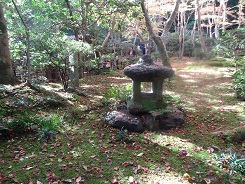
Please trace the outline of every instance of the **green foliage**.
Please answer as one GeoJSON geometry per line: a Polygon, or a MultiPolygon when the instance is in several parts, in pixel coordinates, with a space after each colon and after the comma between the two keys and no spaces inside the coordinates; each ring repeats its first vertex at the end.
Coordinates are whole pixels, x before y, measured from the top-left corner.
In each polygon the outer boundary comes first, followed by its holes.
{"type": "Polygon", "coordinates": [[[8,130],[9,130],[9,129],[5,127],[3,123],[1,124],[0,125],[0,137],[3,133],[4,132],[8,130]]]}
{"type": "Polygon", "coordinates": [[[47,117],[45,117],[41,116],[40,118],[40,122],[38,124],[40,127],[40,129],[46,129],[55,131],[58,130],[59,126],[60,128],[60,123],[62,123],[63,119],[63,117],[60,117],[56,114],[52,114],[47,117]]]}
{"type": "Polygon", "coordinates": [[[32,78],[31,83],[34,84],[41,84],[49,82],[48,81],[48,79],[44,76],[39,76],[36,78],[32,78]]]}
{"type": "Polygon", "coordinates": [[[126,101],[132,98],[132,85],[130,84],[128,85],[122,85],[114,86],[110,87],[104,95],[103,98],[104,96],[103,100],[103,103],[109,103],[116,104],[120,101],[126,101]]]}
{"type": "Polygon", "coordinates": [[[245,68],[243,69],[238,70],[234,75],[233,73],[233,81],[235,93],[237,98],[240,99],[245,100],[245,68]]]}
{"type": "Polygon", "coordinates": [[[239,143],[245,140],[245,128],[244,126],[240,126],[233,129],[234,130],[229,130],[223,133],[223,137],[222,135],[223,139],[224,139],[228,142],[234,142],[239,143]]]}
{"type": "Polygon", "coordinates": [[[63,120],[63,117],[59,117],[58,115],[54,114],[49,115],[48,117],[42,116],[35,116],[25,113],[23,114],[19,114],[12,118],[4,118],[2,123],[0,126],[0,133],[4,131],[11,131],[11,134],[16,135],[18,135],[30,132],[35,132],[37,131],[41,136],[42,141],[44,141],[50,139],[55,132],[59,129],[60,125],[60,124],[63,120]]]}
{"type": "Polygon", "coordinates": [[[178,52],[179,48],[179,37],[178,33],[169,33],[167,38],[166,40],[166,44],[167,50],[171,53],[176,54],[178,52]]]}
{"type": "Polygon", "coordinates": [[[202,50],[201,48],[195,48],[192,53],[192,56],[196,58],[196,59],[200,59],[201,60],[205,58],[205,54],[202,50]]]}
{"type": "Polygon", "coordinates": [[[12,133],[17,135],[22,134],[28,131],[33,129],[33,125],[38,121],[38,119],[34,117],[24,113],[25,114],[17,114],[15,117],[11,118],[3,118],[3,124],[0,126],[6,130],[10,130],[12,133]]]}
{"type": "Polygon", "coordinates": [[[176,104],[177,105],[182,103],[182,101],[180,97],[178,96],[177,96],[166,94],[163,95],[163,100],[165,104],[170,105],[176,104]]]}
{"type": "Polygon", "coordinates": [[[243,156],[238,157],[236,153],[231,149],[228,151],[224,152],[219,155],[215,154],[213,154],[213,157],[216,161],[217,166],[221,167],[221,168],[226,170],[228,171],[230,175],[238,173],[243,174],[245,174],[245,157],[243,156]]]}
{"type": "Polygon", "coordinates": [[[151,100],[144,99],[142,102],[142,104],[145,110],[146,109],[148,111],[152,111],[157,109],[158,107],[156,103],[157,102],[155,102],[151,100]]]}
{"type": "Polygon", "coordinates": [[[240,29],[229,30],[231,31],[226,31],[218,40],[218,42],[215,48],[214,49],[215,53],[223,57],[230,58],[232,58],[234,63],[234,65],[240,64],[238,65],[243,66],[245,63],[244,57],[240,57],[239,55],[244,55],[245,47],[245,29],[243,28],[238,28],[240,29]]]}
{"type": "Polygon", "coordinates": [[[235,65],[233,60],[232,59],[228,59],[223,57],[215,57],[211,58],[208,62],[207,61],[208,65],[216,67],[234,67],[235,65]]]}
{"type": "Polygon", "coordinates": [[[116,140],[118,141],[122,141],[128,143],[132,142],[131,138],[129,136],[128,131],[126,128],[125,130],[123,126],[119,131],[118,129],[118,132],[116,136],[116,140]]]}
{"type": "Polygon", "coordinates": [[[40,128],[39,133],[41,136],[41,138],[42,142],[47,141],[52,138],[53,134],[59,129],[60,125],[62,122],[63,121],[63,117],[59,117],[59,116],[55,114],[52,114],[47,117],[45,117],[41,116],[38,124],[40,128]]]}

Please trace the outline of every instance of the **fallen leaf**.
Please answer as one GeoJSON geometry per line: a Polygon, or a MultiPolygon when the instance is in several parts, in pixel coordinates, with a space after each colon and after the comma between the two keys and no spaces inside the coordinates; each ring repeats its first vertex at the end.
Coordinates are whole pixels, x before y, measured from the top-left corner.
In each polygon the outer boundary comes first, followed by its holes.
{"type": "Polygon", "coordinates": [[[87,166],[83,165],[83,167],[87,172],[87,166]]]}
{"type": "Polygon", "coordinates": [[[62,181],[65,183],[72,183],[72,179],[66,179],[62,181]]]}
{"type": "Polygon", "coordinates": [[[144,153],[140,153],[136,156],[139,157],[143,156],[144,153]]]}
{"type": "Polygon", "coordinates": [[[135,181],[134,177],[130,176],[129,175],[129,180],[130,184],[134,182],[135,181]]]}
{"type": "Polygon", "coordinates": [[[212,181],[208,178],[204,178],[204,179],[206,183],[206,184],[210,184],[211,182],[212,181]]]}
{"type": "Polygon", "coordinates": [[[187,181],[190,179],[190,175],[187,173],[186,172],[183,176],[182,180],[187,181]]]}
{"type": "Polygon", "coordinates": [[[117,182],[117,180],[115,176],[113,176],[113,178],[111,180],[111,184],[116,184],[117,182]]]}
{"type": "Polygon", "coordinates": [[[76,179],[76,183],[84,182],[84,179],[83,181],[81,176],[80,176],[76,179]]]}
{"type": "Polygon", "coordinates": [[[0,180],[4,180],[4,176],[1,172],[0,175],[0,180]]]}

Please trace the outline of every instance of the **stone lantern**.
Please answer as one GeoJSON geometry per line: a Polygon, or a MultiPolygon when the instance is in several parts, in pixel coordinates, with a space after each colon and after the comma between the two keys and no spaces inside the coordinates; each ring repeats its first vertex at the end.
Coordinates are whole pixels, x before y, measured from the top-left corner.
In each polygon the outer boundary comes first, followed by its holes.
{"type": "Polygon", "coordinates": [[[163,83],[166,78],[170,78],[174,73],[174,71],[170,68],[154,64],[150,56],[149,55],[145,55],[140,59],[140,63],[128,66],[124,68],[124,74],[133,80],[133,95],[132,99],[128,102],[127,106],[128,106],[129,113],[135,114],[139,114],[148,112],[149,110],[146,106],[145,104],[154,104],[155,107],[159,107],[160,108],[163,104],[163,98],[162,100],[163,92],[163,83]],[[146,93],[141,91],[141,83],[143,82],[151,82],[152,84],[152,88],[151,93],[146,93]]]}

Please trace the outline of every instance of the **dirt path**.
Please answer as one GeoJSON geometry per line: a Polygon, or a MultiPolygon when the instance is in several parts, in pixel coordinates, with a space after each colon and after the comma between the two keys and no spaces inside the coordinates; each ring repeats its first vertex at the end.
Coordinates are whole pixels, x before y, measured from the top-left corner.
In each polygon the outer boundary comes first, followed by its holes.
{"type": "Polygon", "coordinates": [[[189,58],[184,58],[183,60],[173,59],[171,63],[175,72],[175,76],[172,82],[172,86],[166,90],[171,94],[179,96],[183,102],[183,106],[192,112],[196,113],[194,121],[198,122],[207,126],[207,131],[212,132],[218,131],[224,129],[232,129],[236,127],[244,124],[245,113],[245,102],[242,102],[236,99],[232,87],[232,72],[229,68],[213,67],[208,66],[206,63],[202,62],[195,61],[189,58]]]}

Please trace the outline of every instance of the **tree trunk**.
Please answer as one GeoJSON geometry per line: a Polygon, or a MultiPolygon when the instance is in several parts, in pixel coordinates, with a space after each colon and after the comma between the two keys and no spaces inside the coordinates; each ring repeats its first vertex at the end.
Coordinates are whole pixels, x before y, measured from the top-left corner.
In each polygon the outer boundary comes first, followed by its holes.
{"type": "Polygon", "coordinates": [[[245,6],[245,0],[239,0],[239,8],[238,17],[239,15],[238,20],[238,28],[242,27],[241,26],[243,14],[242,12],[244,11],[242,11],[244,4],[245,6]]]}
{"type": "MultiPolygon", "coordinates": [[[[184,51],[184,45],[185,29],[185,10],[181,10],[180,15],[179,35],[179,58],[182,59],[184,51]]],[[[182,0],[183,5],[185,2],[185,0],[182,0]]]]}
{"type": "Polygon", "coordinates": [[[4,15],[2,4],[0,2],[0,52],[0,84],[7,84],[14,85],[19,83],[19,82],[15,76],[12,67],[12,63],[10,57],[9,45],[8,40],[8,36],[6,22],[4,15]]]}
{"type": "MultiPolygon", "coordinates": [[[[217,18],[215,20],[215,26],[214,30],[215,34],[215,38],[218,39],[220,37],[219,32],[220,23],[220,19],[222,12],[222,3],[220,3],[219,9],[217,13],[217,18]]],[[[215,6],[216,4],[214,0],[214,2],[214,13],[215,11],[215,6]]]]}
{"type": "Polygon", "coordinates": [[[196,5],[195,3],[196,8],[197,22],[198,29],[199,39],[201,46],[202,50],[204,54],[207,53],[207,50],[203,36],[203,33],[201,27],[201,20],[200,9],[199,0],[196,0],[196,5]]]}
{"type": "Polygon", "coordinates": [[[226,13],[227,1],[223,0],[221,1],[223,5],[222,8],[223,6],[223,16],[222,14],[223,19],[222,32],[224,33],[226,30],[226,25],[225,27],[226,23],[226,13]]]}
{"type": "Polygon", "coordinates": [[[113,32],[116,21],[115,22],[115,17],[116,16],[112,15],[112,19],[111,26],[109,29],[109,31],[107,35],[102,44],[102,48],[106,48],[110,39],[113,32]]]}
{"type": "Polygon", "coordinates": [[[144,2],[145,4],[145,0],[142,0],[141,3],[141,7],[145,18],[146,24],[146,26],[150,35],[151,35],[158,49],[162,63],[164,66],[171,67],[171,65],[169,61],[169,59],[166,48],[165,41],[168,32],[178,12],[180,1],[181,0],[176,0],[174,10],[169,18],[166,23],[162,33],[162,36],[160,37],[155,33],[152,27],[150,19],[146,8],[144,2]]]}

